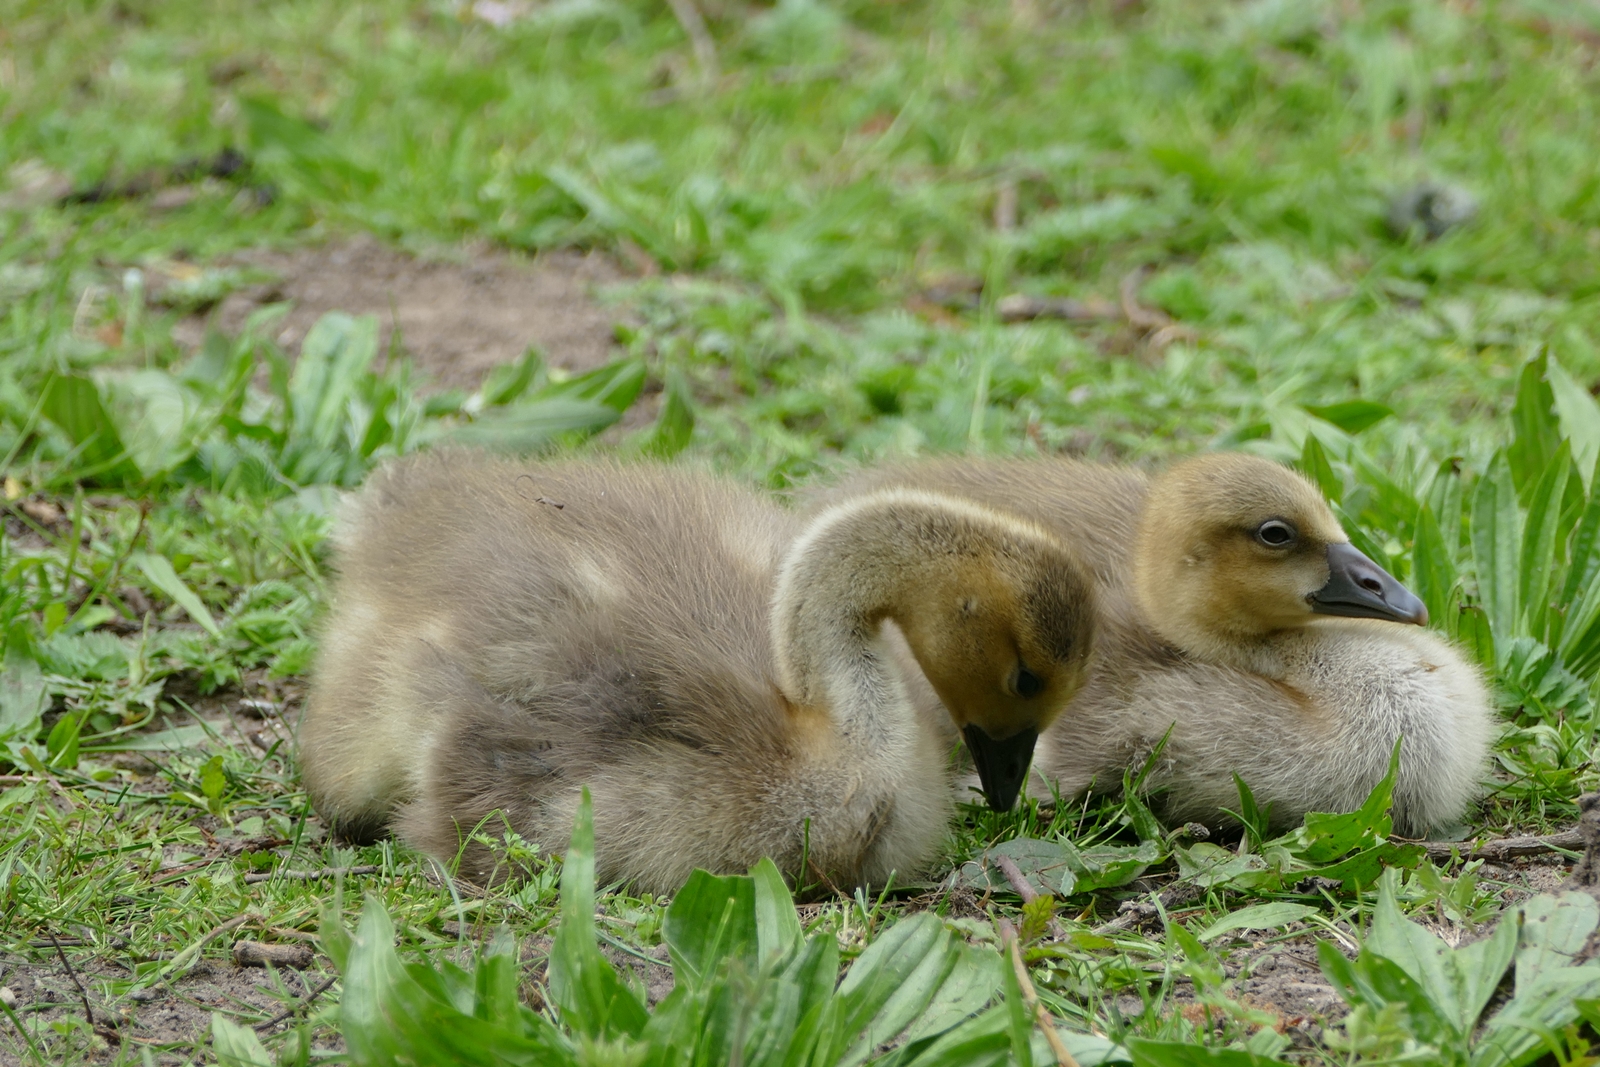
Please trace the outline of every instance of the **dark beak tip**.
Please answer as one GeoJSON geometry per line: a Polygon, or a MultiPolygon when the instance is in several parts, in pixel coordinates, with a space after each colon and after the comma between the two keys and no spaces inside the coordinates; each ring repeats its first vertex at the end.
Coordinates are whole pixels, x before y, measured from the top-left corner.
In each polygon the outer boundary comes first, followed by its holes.
{"type": "Polygon", "coordinates": [[[993,811],[1009,811],[1015,804],[1027,775],[1038,734],[1033,728],[1026,728],[1000,741],[993,739],[980,726],[969,724],[963,728],[963,734],[977,770],[986,800],[993,811]]]}
{"type": "Polygon", "coordinates": [[[1329,544],[1327,552],[1329,576],[1326,585],[1311,596],[1312,610],[1318,613],[1339,616],[1380,619],[1408,624],[1427,626],[1429,615],[1421,600],[1391,575],[1348,542],[1329,544]]]}

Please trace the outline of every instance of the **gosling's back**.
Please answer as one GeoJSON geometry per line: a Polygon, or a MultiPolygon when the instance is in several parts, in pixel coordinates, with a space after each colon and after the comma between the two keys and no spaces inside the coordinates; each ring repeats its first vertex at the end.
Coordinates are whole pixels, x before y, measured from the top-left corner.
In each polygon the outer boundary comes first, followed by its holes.
{"type": "Polygon", "coordinates": [[[806,819],[814,821],[812,860],[823,870],[849,878],[881,878],[942,833],[946,786],[935,742],[868,772],[831,760],[826,722],[785,702],[777,687],[768,624],[773,571],[795,532],[790,516],[754,494],[692,471],[601,462],[529,464],[447,454],[409,458],[381,470],[357,498],[338,542],[341,575],[301,740],[303,775],[318,810],[353,837],[393,824],[410,843],[441,857],[463,855],[463,873],[483,880],[495,869],[495,856],[467,840],[477,821],[499,812],[484,829],[498,841],[506,825],[547,850],[564,846],[581,785],[593,790],[600,877],[632,879],[641,889],[671,889],[688,877],[692,857],[719,870],[742,870],[765,854],[792,870],[806,847],[806,819]],[[909,804],[893,803],[904,778],[909,804]]]}

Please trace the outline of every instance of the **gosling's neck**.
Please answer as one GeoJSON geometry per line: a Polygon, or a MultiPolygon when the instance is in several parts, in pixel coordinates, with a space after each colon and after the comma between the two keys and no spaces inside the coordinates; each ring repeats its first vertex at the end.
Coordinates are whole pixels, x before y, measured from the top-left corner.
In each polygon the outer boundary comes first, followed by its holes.
{"type": "Polygon", "coordinates": [[[879,745],[913,730],[916,716],[883,631],[884,620],[902,616],[906,591],[933,562],[911,529],[940,517],[943,499],[932,494],[896,490],[871,495],[825,511],[794,543],[781,565],[772,608],[772,635],[780,685],[788,699],[797,705],[825,709],[843,738],[863,746],[879,745]]]}

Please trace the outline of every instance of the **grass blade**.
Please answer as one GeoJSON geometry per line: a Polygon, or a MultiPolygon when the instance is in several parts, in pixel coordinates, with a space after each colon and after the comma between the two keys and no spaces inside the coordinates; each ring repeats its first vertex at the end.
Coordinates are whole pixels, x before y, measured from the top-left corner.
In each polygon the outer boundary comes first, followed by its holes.
{"type": "Polygon", "coordinates": [[[220,628],[202,601],[182,580],[177,574],[169,560],[160,555],[142,551],[131,554],[130,560],[156,589],[183,608],[193,620],[214,637],[222,637],[220,628]]]}

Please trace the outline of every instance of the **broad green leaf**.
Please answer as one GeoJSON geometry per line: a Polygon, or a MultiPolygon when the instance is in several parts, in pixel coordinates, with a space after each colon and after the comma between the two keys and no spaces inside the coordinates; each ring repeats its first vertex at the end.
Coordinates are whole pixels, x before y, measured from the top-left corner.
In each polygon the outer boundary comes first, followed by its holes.
{"type": "Polygon", "coordinates": [[[958,939],[952,939],[954,954],[953,962],[936,994],[906,1032],[905,1039],[909,1042],[920,1040],[942,1033],[975,1015],[999,995],[1001,980],[994,950],[967,945],[958,939]]]}
{"type": "Polygon", "coordinates": [[[509,939],[499,938],[470,974],[455,965],[401,964],[394,947],[395,931],[379,900],[368,897],[356,935],[330,938],[325,927],[323,940],[336,960],[342,957],[344,992],[339,1004],[339,1022],[353,1063],[366,1067],[399,1063],[538,1067],[575,1065],[572,1047],[548,1021],[506,996],[506,986],[520,979],[509,939]]]}
{"type": "Polygon", "coordinates": [[[1519,579],[1518,570],[1521,553],[1521,520],[1507,454],[1502,450],[1495,457],[1474,494],[1471,541],[1480,597],[1496,636],[1508,636],[1517,632],[1519,579]]]}
{"type": "Polygon", "coordinates": [[[147,369],[104,376],[102,399],[130,458],[145,480],[149,480],[174,469],[192,455],[198,442],[197,434],[207,428],[197,424],[202,401],[171,375],[162,370],[147,369]]]}
{"type": "Polygon", "coordinates": [[[1402,739],[1397,741],[1391,753],[1387,773],[1373,789],[1357,811],[1349,813],[1307,813],[1301,827],[1290,836],[1294,849],[1312,864],[1324,864],[1340,858],[1354,850],[1371,847],[1389,834],[1392,824],[1390,814],[1394,783],[1398,772],[1402,739]]]}
{"type": "Polygon", "coordinates": [[[116,485],[137,483],[141,473],[132,461],[102,398],[99,387],[88,378],[80,375],[56,375],[45,385],[41,413],[65,433],[77,452],[75,467],[80,479],[92,478],[102,483],[116,485]]]}
{"type": "Polygon", "coordinates": [[[1569,605],[1586,593],[1600,576],[1600,491],[1590,496],[1572,533],[1569,544],[1569,565],[1566,579],[1558,596],[1558,604],[1569,605]]]}
{"type": "Polygon", "coordinates": [[[273,1057],[269,1054],[251,1029],[235,1024],[220,1012],[213,1012],[211,1019],[212,1046],[221,1067],[277,1067],[273,1057]]]}
{"type": "Polygon", "coordinates": [[[1346,433],[1356,435],[1380,421],[1393,415],[1393,409],[1380,403],[1362,400],[1352,400],[1324,406],[1306,406],[1305,411],[1338,427],[1346,433]]]}
{"type": "MultiPolygon", "coordinates": [[[[1009,1004],[981,1013],[940,1034],[938,1038],[925,1042],[911,1042],[882,1061],[878,1061],[879,1067],[1003,1067],[1013,1062],[1009,1004]]],[[[1084,1067],[1093,1061],[1084,1060],[1084,1067]]],[[[997,971],[994,980],[1000,981],[997,971]]]]}
{"type": "MultiPolygon", "coordinates": [[[[902,920],[880,934],[857,959],[838,989],[841,1013],[839,1038],[852,1047],[865,1035],[878,1043],[894,1037],[910,1018],[906,1016],[891,1033],[891,1022],[902,1017],[908,1002],[926,1004],[953,965],[951,936],[936,916],[922,912],[902,920]]],[[[841,1047],[833,1055],[843,1054],[841,1047]]]]}
{"type": "Polygon", "coordinates": [[[1498,666],[1498,656],[1488,614],[1480,607],[1474,605],[1461,607],[1457,614],[1455,636],[1466,647],[1471,650],[1480,665],[1492,671],[1498,666]]]}
{"type": "Polygon", "coordinates": [[[47,737],[46,748],[50,763],[54,766],[69,769],[75,768],[78,764],[80,731],[87,712],[71,712],[62,716],[55,724],[47,737]]]}
{"type": "MultiPolygon", "coordinates": [[[[939,923],[937,933],[913,968],[908,970],[894,969],[897,982],[849,1053],[839,1060],[840,1067],[852,1067],[865,1061],[874,1049],[898,1036],[929,1007],[961,957],[954,940],[939,923]]],[[[865,995],[866,987],[857,987],[856,992],[865,995]]]]}
{"type": "Polygon", "coordinates": [[[1546,370],[1546,378],[1552,393],[1553,404],[1559,420],[1561,434],[1570,446],[1573,458],[1586,490],[1593,492],[1593,476],[1600,459],[1600,404],[1553,358],[1549,358],[1546,370]]]}
{"type": "Polygon", "coordinates": [[[215,802],[220,801],[226,789],[227,781],[223,768],[222,756],[218,754],[211,757],[202,765],[201,780],[201,793],[209,801],[215,802]]]}
{"type": "Polygon", "coordinates": [[[1426,606],[1433,625],[1448,628],[1453,624],[1458,578],[1453,559],[1431,508],[1425,503],[1418,510],[1415,522],[1411,584],[1426,606]]]}
{"type": "Polygon", "coordinates": [[[1326,499],[1335,504],[1340,503],[1343,495],[1343,483],[1334,471],[1323,447],[1314,434],[1307,433],[1305,437],[1299,469],[1318,486],[1326,499]]]}
{"type": "Polygon", "coordinates": [[[619,412],[605,404],[588,400],[556,398],[535,401],[496,409],[472,422],[456,427],[444,436],[453,443],[518,453],[529,453],[542,448],[566,433],[593,433],[613,423],[620,417],[619,412]]]}
{"type": "Polygon", "coordinates": [[[661,410],[654,429],[645,447],[648,453],[661,457],[674,456],[689,444],[696,420],[689,399],[689,389],[682,376],[675,371],[668,372],[661,410]]]}
{"type": "Polygon", "coordinates": [[[1437,521],[1443,542],[1453,558],[1461,546],[1461,530],[1463,511],[1463,497],[1462,478],[1459,471],[1460,460],[1456,458],[1448,458],[1441,463],[1433,478],[1427,493],[1427,503],[1437,521]]]}
{"type": "Polygon", "coordinates": [[[1440,1016],[1462,1036],[1470,1034],[1517,951],[1518,933],[1515,922],[1502,922],[1488,938],[1452,950],[1437,935],[1403,917],[1396,902],[1398,871],[1390,870],[1379,880],[1379,897],[1363,951],[1375,953],[1398,965],[1426,991],[1440,1016]]]}
{"type": "Polygon", "coordinates": [[[663,922],[662,933],[678,979],[699,987],[717,978],[723,961],[734,961],[743,975],[755,975],[759,962],[755,880],[749,876],[716,876],[697,869],[674,897],[663,922]]]}
{"type": "Polygon", "coordinates": [[[1362,1005],[1378,1010],[1392,1005],[1403,1011],[1404,1027],[1416,1042],[1437,1046],[1457,1061],[1465,1051],[1469,1034],[1461,1031],[1452,1018],[1442,1014],[1432,992],[1403,967],[1386,957],[1364,947],[1354,961],[1348,960],[1330,943],[1318,942],[1318,960],[1324,973],[1351,1006],[1362,1005]]]}
{"type": "MultiPolygon", "coordinates": [[[[1591,894],[1579,890],[1555,894],[1542,894],[1529,899],[1521,909],[1521,928],[1515,966],[1516,984],[1519,990],[1534,981],[1539,974],[1575,964],[1577,955],[1600,923],[1600,905],[1591,894]]],[[[1513,919],[1516,913],[1509,913],[1503,922],[1513,919]]]]}
{"type": "Polygon", "coordinates": [[[1174,858],[1178,860],[1180,878],[1202,889],[1226,886],[1237,888],[1245,888],[1264,879],[1276,879],[1276,873],[1270,870],[1262,855],[1252,853],[1240,854],[1234,850],[1206,842],[1198,842],[1187,847],[1174,850],[1174,858]]]}
{"type": "Polygon", "coordinates": [[[751,870],[754,892],[755,920],[759,962],[762,967],[787,957],[801,946],[803,931],[790,893],[777,868],[770,858],[764,858],[751,870]]]}
{"type": "Polygon", "coordinates": [[[377,352],[377,320],[373,315],[354,317],[337,311],[323,315],[308,331],[288,385],[291,411],[291,440],[303,447],[326,450],[332,447],[345,428],[349,403],[358,393],[360,378],[368,372],[377,352]]]}
{"type": "Polygon", "coordinates": [[[1547,620],[1554,592],[1550,587],[1557,562],[1558,549],[1565,550],[1560,525],[1561,509],[1571,468],[1567,445],[1562,441],[1530,494],[1519,571],[1519,601],[1523,608],[1526,632],[1539,639],[1545,638],[1547,620]]]}
{"type": "Polygon", "coordinates": [[[1552,1041],[1559,1049],[1561,1032],[1580,1018],[1579,1003],[1600,995],[1600,966],[1591,966],[1567,967],[1541,973],[1525,986],[1520,983],[1513,998],[1489,1019],[1471,1057],[1471,1067],[1515,1067],[1551,1059],[1552,1041]]]}
{"type": "Polygon", "coordinates": [[[564,1023],[575,1032],[591,1039],[609,1039],[621,1034],[637,1035],[648,1019],[645,1009],[598,949],[594,923],[595,873],[592,802],[585,786],[575,818],[571,841],[563,862],[561,881],[561,921],[553,943],[549,965],[550,998],[564,1023]]]}
{"type": "Polygon", "coordinates": [[[190,618],[214,637],[222,637],[220,628],[200,598],[182,581],[167,558],[157,554],[140,551],[132,554],[129,559],[154,587],[169,599],[183,608],[190,618]]]}
{"type": "Polygon", "coordinates": [[[0,740],[29,740],[37,733],[48,693],[39,664],[31,653],[31,642],[20,624],[15,624],[5,646],[4,658],[0,662],[0,740]]]}
{"type": "Polygon", "coordinates": [[[1306,918],[1317,913],[1318,909],[1304,905],[1287,902],[1275,902],[1245,907],[1225,915],[1196,935],[1199,941],[1206,942],[1235,931],[1275,929],[1306,918]]]}
{"type": "Polygon", "coordinates": [[[1560,424],[1556,416],[1552,388],[1546,379],[1547,355],[1542,353],[1523,366],[1511,415],[1513,434],[1512,442],[1506,451],[1511,475],[1519,498],[1526,501],[1554,455],[1561,440],[1560,424]]]}

